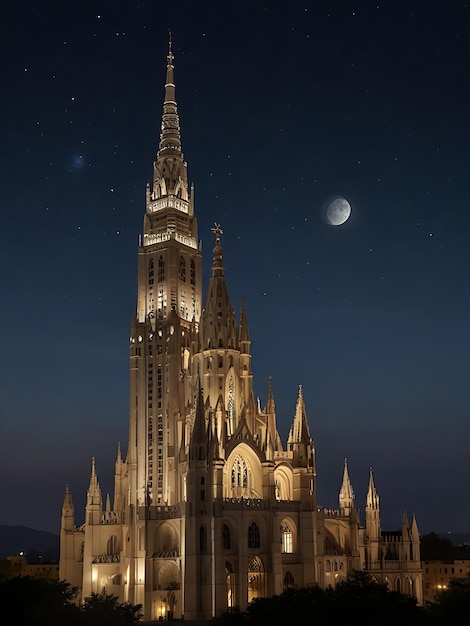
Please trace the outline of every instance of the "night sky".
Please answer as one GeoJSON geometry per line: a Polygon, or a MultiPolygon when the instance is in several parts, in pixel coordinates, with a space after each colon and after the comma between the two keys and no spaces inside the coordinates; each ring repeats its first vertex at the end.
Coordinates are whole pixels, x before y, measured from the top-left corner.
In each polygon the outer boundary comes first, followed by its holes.
{"type": "Polygon", "coordinates": [[[194,185],[206,287],[212,261],[213,223],[220,221],[230,299],[238,315],[245,296],[252,346],[255,394],[265,406],[269,375],[273,380],[279,431],[284,444],[294,415],[299,383],[303,388],[311,434],[316,444],[318,497],[320,505],[337,508],[345,456],[363,522],[369,467],[373,467],[384,530],[399,529],[403,513],[416,516],[420,532],[470,531],[470,310],[469,111],[470,7],[459,0],[324,2],[76,1],[10,3],[2,12],[1,168],[2,340],[1,409],[1,523],[58,532],[65,482],[74,496],[77,523],[82,523],[92,455],[104,494],[111,489],[118,440],[127,449],[128,397],[128,337],[137,294],[137,248],[145,207],[145,189],[158,145],[164,90],[168,29],[172,28],[176,86],[184,156],[194,185]],[[322,206],[335,195],[349,200],[352,216],[341,226],[330,226],[322,219],[322,206]]]}

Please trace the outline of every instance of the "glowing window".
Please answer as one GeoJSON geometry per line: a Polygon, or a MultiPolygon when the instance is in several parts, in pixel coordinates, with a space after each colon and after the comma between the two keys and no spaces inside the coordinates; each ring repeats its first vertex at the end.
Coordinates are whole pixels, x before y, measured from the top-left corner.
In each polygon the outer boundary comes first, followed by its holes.
{"type": "Polygon", "coordinates": [[[237,456],[234,460],[232,468],[231,479],[232,487],[248,487],[248,471],[245,460],[241,457],[237,456]]]}
{"type": "Polygon", "coordinates": [[[282,552],[285,553],[293,553],[293,537],[291,528],[287,524],[283,522],[281,525],[281,530],[282,552]]]}

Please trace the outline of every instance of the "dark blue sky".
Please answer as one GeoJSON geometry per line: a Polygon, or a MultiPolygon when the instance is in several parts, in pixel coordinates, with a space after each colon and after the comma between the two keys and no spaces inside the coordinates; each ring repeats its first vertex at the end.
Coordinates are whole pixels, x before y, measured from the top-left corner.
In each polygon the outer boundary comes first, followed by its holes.
{"type": "Polygon", "coordinates": [[[227,3],[142,1],[138,2],[20,2],[4,11],[2,40],[1,157],[3,282],[1,408],[2,522],[58,532],[64,485],[68,483],[75,499],[77,522],[81,522],[93,454],[104,493],[110,489],[118,440],[126,450],[128,409],[128,335],[136,300],[137,241],[143,223],[145,188],[158,144],[169,27],[173,31],[177,95],[184,152],[195,193],[206,280],[212,260],[212,224],[220,221],[229,293],[238,315],[245,296],[251,336],[256,395],[265,403],[268,377],[272,376],[280,435],[284,443],[294,414],[298,385],[302,383],[311,433],[316,443],[319,504],[336,508],[345,456],[362,515],[371,465],[380,497],[383,529],[399,528],[403,512],[415,513],[421,531],[469,531],[470,369],[470,275],[468,186],[470,9],[461,1],[227,3]],[[350,219],[340,227],[328,226],[321,218],[322,204],[333,195],[343,195],[353,207],[350,219]]]}

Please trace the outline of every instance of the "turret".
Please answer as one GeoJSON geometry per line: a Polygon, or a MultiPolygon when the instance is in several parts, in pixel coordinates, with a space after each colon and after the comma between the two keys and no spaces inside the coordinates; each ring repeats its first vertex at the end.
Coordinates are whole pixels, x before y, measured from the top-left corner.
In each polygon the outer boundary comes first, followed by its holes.
{"type": "Polygon", "coordinates": [[[70,492],[67,484],[65,487],[64,501],[63,502],[62,509],[61,530],[68,531],[73,531],[74,527],[74,506],[72,496],[70,492]]]}
{"type": "Polygon", "coordinates": [[[124,487],[123,483],[125,471],[125,465],[122,459],[121,448],[120,443],[118,443],[117,457],[115,462],[114,485],[114,511],[123,511],[124,507],[124,487]]]}
{"type": "Polygon", "coordinates": [[[288,451],[293,453],[293,462],[294,466],[302,467],[313,466],[313,442],[310,437],[305,407],[302,390],[302,386],[300,384],[299,389],[295,415],[293,423],[291,427],[287,443],[288,451]]]}
{"type": "Polygon", "coordinates": [[[368,543],[368,561],[379,561],[379,540],[381,532],[380,527],[380,518],[379,497],[375,488],[373,477],[372,468],[370,468],[370,473],[368,490],[366,499],[365,518],[365,532],[366,540],[368,543]]]}
{"type": "Polygon", "coordinates": [[[314,445],[309,433],[304,401],[302,391],[302,387],[300,384],[299,389],[295,416],[290,431],[287,444],[287,453],[291,460],[293,471],[293,499],[308,501],[314,511],[316,505],[316,488],[315,484],[316,476],[314,450],[314,445]]]}
{"type": "Polygon", "coordinates": [[[350,515],[355,507],[355,495],[349,477],[347,459],[344,459],[344,467],[342,485],[339,494],[339,506],[341,514],[346,516],[350,515]]]}
{"type": "Polygon", "coordinates": [[[92,463],[90,481],[87,493],[86,514],[86,524],[99,524],[101,520],[102,510],[102,496],[96,472],[95,459],[93,456],[92,463]]]}
{"type": "MultiPolygon", "coordinates": [[[[277,430],[276,417],[276,413],[274,397],[272,385],[272,378],[269,376],[268,387],[268,394],[264,412],[267,417],[267,429],[268,433],[267,440],[271,446],[273,451],[283,452],[282,443],[277,430]]],[[[270,459],[269,450],[268,448],[267,453],[270,459]]]]}
{"type": "Polygon", "coordinates": [[[247,316],[246,311],[245,300],[243,297],[242,301],[239,330],[239,349],[241,354],[251,354],[251,343],[249,335],[247,316]]]}
{"type": "Polygon", "coordinates": [[[409,539],[409,524],[407,515],[405,510],[403,514],[402,519],[402,536],[404,541],[408,541],[409,539]]]}
{"type": "Polygon", "coordinates": [[[68,485],[66,485],[62,509],[60,539],[60,549],[59,576],[61,580],[66,580],[74,585],[81,585],[80,577],[77,573],[74,539],[74,507],[72,497],[68,485]]]}
{"type": "Polygon", "coordinates": [[[205,416],[203,395],[203,391],[199,383],[198,388],[196,410],[194,424],[191,436],[189,451],[189,461],[205,461],[207,458],[207,436],[205,420],[205,416]]]}
{"type": "Polygon", "coordinates": [[[411,538],[411,552],[410,559],[413,561],[418,562],[421,560],[420,553],[420,536],[416,519],[415,515],[413,515],[410,534],[411,538]]]}

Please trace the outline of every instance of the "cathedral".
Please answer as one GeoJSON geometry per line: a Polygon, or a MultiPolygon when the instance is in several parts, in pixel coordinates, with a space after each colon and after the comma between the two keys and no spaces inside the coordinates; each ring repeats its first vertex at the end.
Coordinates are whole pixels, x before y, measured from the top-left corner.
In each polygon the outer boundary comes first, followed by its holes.
{"type": "Polygon", "coordinates": [[[250,333],[244,301],[238,318],[231,304],[224,269],[221,226],[213,226],[213,262],[204,302],[202,292],[202,248],[198,237],[193,188],[188,185],[187,166],[183,156],[175,91],[173,57],[170,41],[167,66],[160,140],[153,167],[153,181],[147,185],[143,232],[138,245],[137,306],[131,322],[129,440],[125,458],[119,445],[115,465],[113,497],[103,498],[93,458],[83,525],[76,526],[72,495],[66,487],[61,520],[60,549],[60,578],[79,588],[80,599],[104,590],[124,601],[143,605],[145,621],[178,618],[188,620],[212,619],[229,611],[242,610],[255,598],[275,595],[290,587],[334,586],[355,570],[365,571],[387,586],[422,601],[422,578],[419,531],[414,516],[410,524],[405,513],[399,530],[388,532],[381,530],[379,499],[370,470],[364,520],[361,524],[345,460],[337,510],[325,509],[317,500],[317,476],[314,443],[310,433],[301,385],[285,448],[278,433],[273,388],[269,380],[265,407],[254,397],[250,333]]]}

